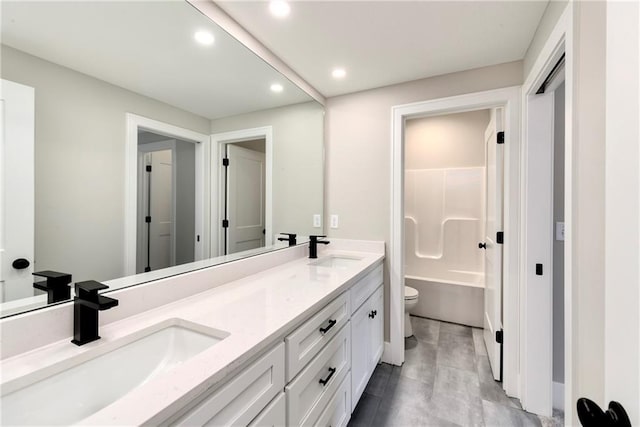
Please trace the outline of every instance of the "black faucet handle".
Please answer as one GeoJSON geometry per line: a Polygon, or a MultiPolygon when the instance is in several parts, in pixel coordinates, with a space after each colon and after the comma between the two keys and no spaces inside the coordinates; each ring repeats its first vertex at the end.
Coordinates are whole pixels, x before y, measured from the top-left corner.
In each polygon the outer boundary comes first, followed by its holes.
{"type": "Polygon", "coordinates": [[[308,237],[312,240],[316,241],[321,238],[325,238],[328,236],[324,235],[311,235],[308,237]]]}
{"type": "Polygon", "coordinates": [[[287,236],[291,237],[295,237],[293,238],[297,237],[297,234],[296,233],[280,233],[278,234],[287,236]]]}
{"type": "Polygon", "coordinates": [[[75,283],[76,296],[81,299],[86,299],[96,301],[98,300],[98,291],[108,289],[109,287],[99,282],[92,280],[87,281],[79,282],[75,283]]]}
{"type": "MultiPolygon", "coordinates": [[[[67,273],[59,272],[48,270],[41,271],[32,273],[34,276],[46,278],[46,282],[46,286],[59,286],[68,285],[72,280],[72,275],[67,273]]],[[[45,282],[40,282],[39,285],[44,285],[45,282]]]]}
{"type": "Polygon", "coordinates": [[[49,304],[68,300],[72,297],[70,294],[71,290],[69,285],[72,280],[72,275],[65,273],[48,270],[41,271],[32,273],[34,276],[43,277],[47,280],[33,283],[34,288],[47,292],[47,301],[49,304]]]}

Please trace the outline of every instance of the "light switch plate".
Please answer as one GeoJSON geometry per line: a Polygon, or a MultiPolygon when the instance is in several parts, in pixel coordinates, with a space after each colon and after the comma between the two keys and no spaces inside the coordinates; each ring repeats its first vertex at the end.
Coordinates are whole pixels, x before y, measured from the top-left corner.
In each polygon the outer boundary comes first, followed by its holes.
{"type": "Polygon", "coordinates": [[[330,227],[333,229],[337,229],[339,226],[339,219],[338,215],[334,214],[332,214],[330,218],[330,227]]]}
{"type": "Polygon", "coordinates": [[[556,240],[559,241],[564,241],[565,239],[565,223],[563,222],[556,222],[556,240]]]}
{"type": "Polygon", "coordinates": [[[319,214],[314,214],[313,217],[313,227],[316,228],[320,228],[322,225],[321,215],[319,214]]]}

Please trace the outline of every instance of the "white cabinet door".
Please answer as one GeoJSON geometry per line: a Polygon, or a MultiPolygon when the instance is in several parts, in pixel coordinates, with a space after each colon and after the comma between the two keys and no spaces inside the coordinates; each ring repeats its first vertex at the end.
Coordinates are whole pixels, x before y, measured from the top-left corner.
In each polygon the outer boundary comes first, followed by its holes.
{"type": "Polygon", "coordinates": [[[383,289],[381,285],[377,290],[369,299],[370,304],[370,316],[368,316],[370,326],[369,337],[370,337],[369,366],[371,373],[372,373],[381,357],[383,350],[383,327],[384,329],[383,321],[384,317],[383,310],[384,305],[383,298],[383,289]]]}
{"type": "Polygon", "coordinates": [[[352,337],[352,361],[351,365],[352,373],[352,412],[355,407],[365,388],[369,379],[369,343],[370,339],[369,324],[369,305],[366,301],[354,314],[351,319],[352,337]]]}

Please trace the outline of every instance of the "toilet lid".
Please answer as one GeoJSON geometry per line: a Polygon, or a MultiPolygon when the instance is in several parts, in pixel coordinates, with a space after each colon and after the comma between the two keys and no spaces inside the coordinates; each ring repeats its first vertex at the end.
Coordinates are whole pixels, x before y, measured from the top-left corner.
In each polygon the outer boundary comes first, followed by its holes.
{"type": "Polygon", "coordinates": [[[418,298],[418,291],[415,289],[411,287],[407,286],[405,286],[405,299],[414,299],[418,298]]]}

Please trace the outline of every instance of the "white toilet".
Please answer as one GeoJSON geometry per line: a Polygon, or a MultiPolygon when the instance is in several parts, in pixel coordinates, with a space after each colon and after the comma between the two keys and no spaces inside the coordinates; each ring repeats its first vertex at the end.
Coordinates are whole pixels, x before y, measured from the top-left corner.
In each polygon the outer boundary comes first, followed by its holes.
{"type": "Polygon", "coordinates": [[[409,286],[405,286],[405,329],[404,327],[405,334],[405,338],[412,336],[413,332],[410,318],[410,314],[418,302],[419,292],[415,289],[409,286]]]}

